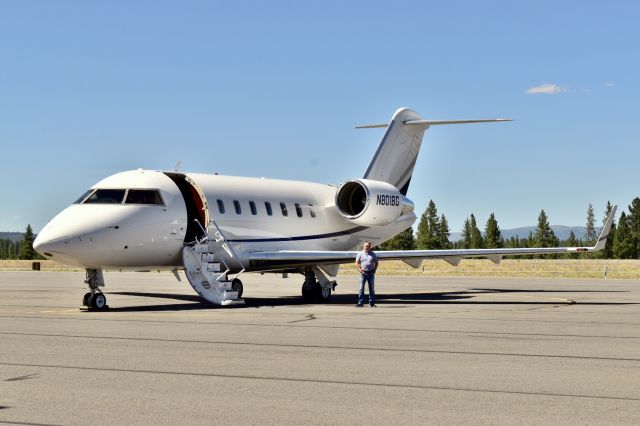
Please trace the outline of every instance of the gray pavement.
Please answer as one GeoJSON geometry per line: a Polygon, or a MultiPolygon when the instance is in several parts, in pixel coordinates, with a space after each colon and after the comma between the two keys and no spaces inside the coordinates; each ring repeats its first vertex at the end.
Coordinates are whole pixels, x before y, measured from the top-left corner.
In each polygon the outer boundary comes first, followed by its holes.
{"type": "Polygon", "coordinates": [[[601,280],[397,277],[378,276],[378,308],[354,308],[357,277],[339,277],[338,291],[330,305],[304,305],[298,298],[302,277],[243,275],[247,305],[237,308],[217,308],[202,304],[186,282],[178,283],[170,273],[106,273],[109,312],[83,312],[78,309],[84,292],[84,273],[42,272],[0,272],[0,423],[61,424],[479,424],[640,424],[640,281],[601,280]]]}

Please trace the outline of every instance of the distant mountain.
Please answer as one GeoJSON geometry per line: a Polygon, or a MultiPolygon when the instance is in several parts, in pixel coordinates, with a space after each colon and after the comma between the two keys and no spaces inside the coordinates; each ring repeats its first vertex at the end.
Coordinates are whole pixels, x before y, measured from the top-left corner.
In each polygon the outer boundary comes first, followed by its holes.
{"type": "Polygon", "coordinates": [[[6,239],[10,240],[14,242],[18,242],[22,240],[23,238],[24,233],[18,232],[0,232],[0,239],[6,239]]]}
{"type": "MultiPolygon", "coordinates": [[[[557,238],[564,240],[568,239],[571,229],[574,232],[576,239],[584,239],[586,234],[586,226],[575,226],[553,225],[551,227],[557,238]]],[[[527,227],[522,227],[510,229],[501,229],[501,235],[506,239],[510,239],[511,237],[528,238],[529,234],[531,233],[535,234],[536,226],[525,226],[527,227]]],[[[462,232],[457,232],[455,233],[451,233],[450,238],[451,241],[457,241],[462,239],[462,232]]],[[[601,227],[596,227],[596,233],[600,232],[601,227]]]]}

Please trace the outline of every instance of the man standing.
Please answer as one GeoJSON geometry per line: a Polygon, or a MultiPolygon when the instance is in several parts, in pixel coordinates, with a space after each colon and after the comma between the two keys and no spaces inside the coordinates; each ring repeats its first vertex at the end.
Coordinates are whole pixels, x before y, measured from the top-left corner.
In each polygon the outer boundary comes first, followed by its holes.
{"type": "Polygon", "coordinates": [[[365,240],[362,252],[357,254],[355,264],[360,273],[360,286],[358,300],[356,307],[362,307],[364,303],[364,294],[365,280],[368,284],[369,296],[369,303],[370,307],[375,307],[375,296],[374,281],[375,275],[378,265],[378,259],[376,254],[371,249],[371,242],[365,240]]]}

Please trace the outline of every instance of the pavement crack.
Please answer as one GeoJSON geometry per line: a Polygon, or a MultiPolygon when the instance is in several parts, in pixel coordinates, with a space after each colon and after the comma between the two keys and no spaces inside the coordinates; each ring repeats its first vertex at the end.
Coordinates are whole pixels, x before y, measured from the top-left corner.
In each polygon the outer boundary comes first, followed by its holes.
{"type": "Polygon", "coordinates": [[[307,316],[306,314],[304,319],[296,320],[288,322],[289,324],[303,322],[307,321],[316,320],[315,314],[308,314],[307,316]]]}
{"type": "Polygon", "coordinates": [[[39,373],[32,373],[34,374],[30,374],[22,376],[15,377],[4,380],[6,382],[20,381],[25,380],[37,378],[39,375],[39,373]]]}

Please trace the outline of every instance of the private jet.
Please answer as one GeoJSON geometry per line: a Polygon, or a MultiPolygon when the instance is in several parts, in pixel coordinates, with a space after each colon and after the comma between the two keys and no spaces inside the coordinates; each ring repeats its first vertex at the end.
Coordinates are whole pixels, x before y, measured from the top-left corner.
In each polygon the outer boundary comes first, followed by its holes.
{"type": "MultiPolygon", "coordinates": [[[[366,240],[378,245],[410,227],[415,221],[414,203],[406,196],[425,131],[431,127],[441,125],[511,121],[506,119],[457,120],[425,120],[411,109],[403,108],[396,111],[389,123],[361,126],[357,128],[386,128],[384,135],[364,175],[337,185],[273,179],[138,169],[115,174],[98,182],[49,222],[37,236],[33,247],[42,255],[57,262],[85,269],[88,288],[82,303],[89,309],[99,310],[108,308],[106,296],[101,289],[105,284],[102,270],[171,270],[179,281],[181,269],[193,288],[203,299],[217,305],[243,304],[241,273],[298,273],[303,275],[302,296],[305,302],[327,302],[337,286],[335,279],[341,264],[354,262],[360,244],[366,240]]],[[[505,256],[597,251],[604,248],[615,213],[615,208],[607,220],[595,245],[591,247],[520,248],[382,251],[377,253],[380,260],[400,260],[417,269],[424,259],[438,258],[457,266],[462,258],[482,257],[497,263],[505,256]]]]}

